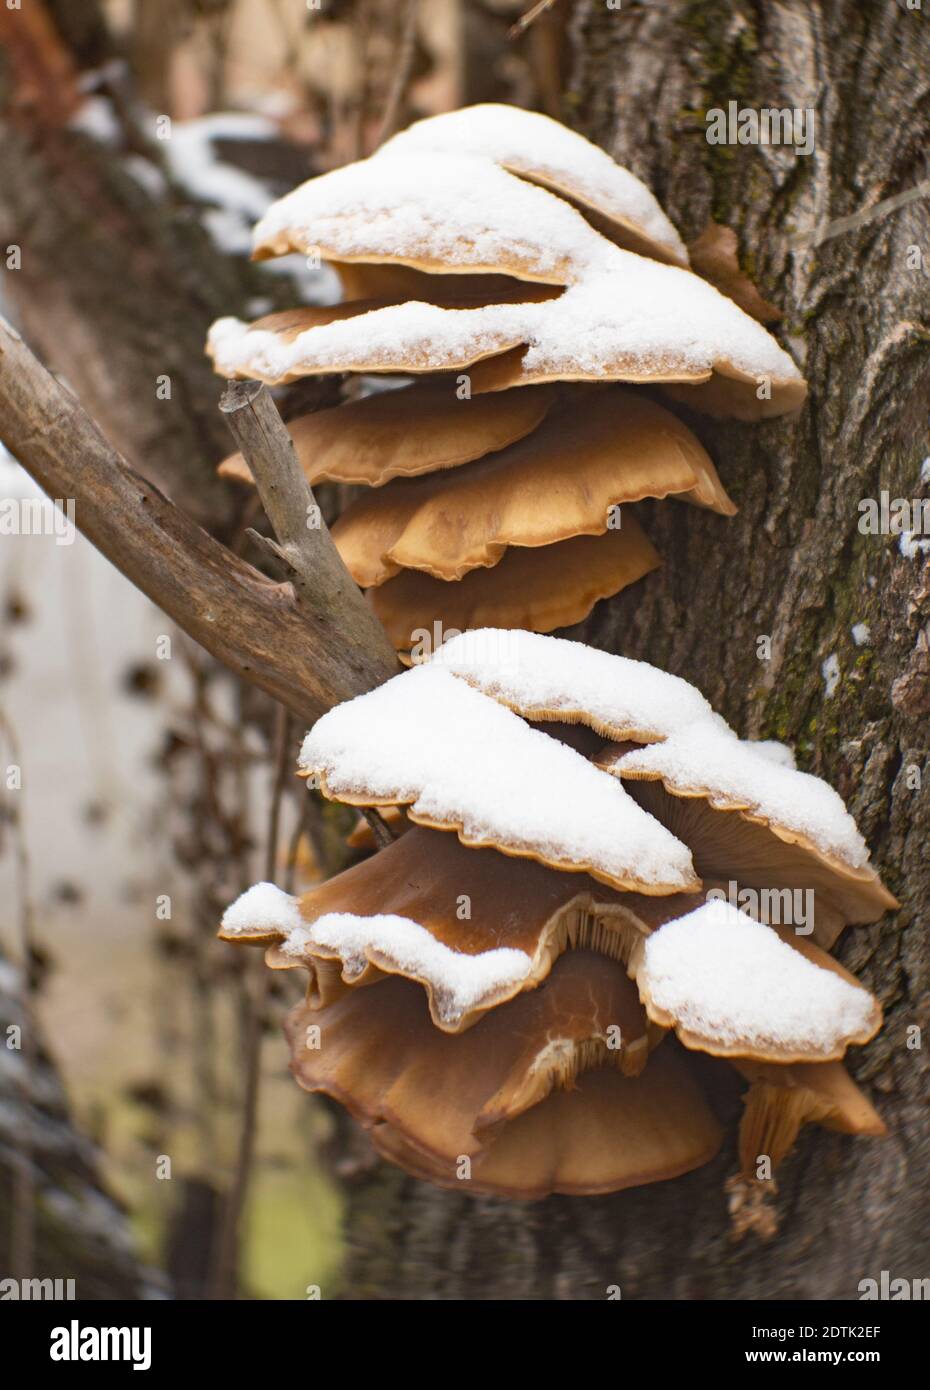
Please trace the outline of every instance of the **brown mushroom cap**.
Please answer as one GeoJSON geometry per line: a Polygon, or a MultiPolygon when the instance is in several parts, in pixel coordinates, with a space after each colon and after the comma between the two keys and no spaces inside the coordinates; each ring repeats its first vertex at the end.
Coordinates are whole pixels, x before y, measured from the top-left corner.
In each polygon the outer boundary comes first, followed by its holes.
{"type": "Polygon", "coordinates": [[[276,945],[284,936],[261,927],[250,933],[240,923],[234,932],[219,930],[221,939],[271,946],[267,959],[272,968],[305,968],[311,973],[307,999],[313,1008],[333,1003],[348,987],[369,985],[397,973],[425,987],[433,1025],[447,1032],[462,1032],[486,1012],[536,985],[549,974],[553,964],[569,947],[589,949],[624,963],[639,936],[692,909],[699,900],[693,894],[677,893],[657,897],[614,891],[586,875],[562,873],[533,860],[512,858],[491,849],[469,849],[451,835],[416,825],[374,857],[353,866],[305,893],[299,900],[299,915],[308,926],[332,913],[377,920],[385,914],[422,926],[435,941],[462,956],[476,957],[501,948],[526,955],[525,974],[485,981],[484,991],[462,1008],[438,970],[415,965],[404,942],[393,943],[386,925],[361,952],[308,939],[298,949],[276,945]],[[320,962],[337,962],[338,970],[320,969],[320,962]]]}
{"type": "Polygon", "coordinates": [[[744,1098],[745,1109],[740,1128],[740,1157],[743,1174],[754,1176],[759,1156],[767,1156],[776,1167],[792,1150],[802,1125],[816,1123],[844,1133],[865,1136],[883,1136],[888,1132],[879,1115],[839,1061],[788,1065],[742,1060],[734,1064],[751,1085],[744,1098]]]}
{"type": "MultiPolygon", "coordinates": [[[[550,364],[533,363],[524,344],[539,330],[551,351],[565,340],[557,316],[561,300],[541,305],[536,295],[525,295],[520,303],[476,304],[475,300],[443,298],[441,303],[354,301],[344,314],[303,324],[292,315],[281,324],[220,319],[210,329],[206,349],[220,375],[280,385],[307,376],[340,372],[414,374],[468,371],[472,395],[561,382],[620,382],[658,385],[677,399],[677,388],[691,388],[680,398],[684,404],[711,414],[749,420],[769,418],[799,409],[806,396],[806,386],[787,357],[777,373],[755,375],[718,356],[710,367],[693,367],[669,331],[668,342],[648,351],[619,348],[588,367],[566,348],[550,364]],[[340,321],[365,315],[364,332],[332,333],[340,321]],[[528,316],[533,308],[548,313],[530,324],[528,316]]],[[[590,341],[597,341],[598,325],[592,321],[590,341]]]]}
{"type": "MultiPolygon", "coordinates": [[[[536,392],[503,393],[460,400],[452,383],[425,381],[386,391],[289,421],[288,428],[300,463],[311,486],[323,481],[380,486],[393,479],[453,468],[506,447],[538,427],[555,399],[557,388],[546,388],[536,392]]],[[[241,454],[235,453],[218,465],[220,475],[251,483],[253,478],[241,454]]]]}
{"type": "Polygon", "coordinates": [[[485,354],[469,367],[471,390],[475,394],[546,384],[555,380],[580,382],[609,381],[656,385],[670,399],[715,418],[732,418],[751,423],[799,411],[807,396],[806,381],[783,369],[777,374],[753,374],[739,368],[724,357],[716,358],[712,370],[687,370],[683,367],[637,366],[634,360],[626,362],[621,355],[596,372],[570,368],[554,371],[528,365],[526,347],[515,345],[508,350],[485,354]]]}
{"type": "Polygon", "coordinates": [[[531,1109],[500,1127],[490,1144],[471,1158],[469,1178],[462,1179],[459,1155],[446,1143],[437,1154],[417,1145],[392,1125],[376,1125],[369,1133],[375,1148],[386,1158],[425,1180],[469,1194],[492,1193],[514,1198],[537,1199],[553,1193],[594,1195],[671,1179],[703,1165],[716,1156],[723,1134],[682,1058],[667,1043],[652,1054],[646,1070],[638,1077],[625,1077],[615,1070],[602,1067],[583,1073],[572,1090],[557,1090],[531,1109]]]}
{"type": "Polygon", "coordinates": [[[621,527],[599,536],[580,536],[543,548],[510,547],[496,566],[472,571],[457,583],[448,583],[408,569],[370,592],[372,604],[396,648],[404,652],[416,644],[415,632],[441,624],[443,630],[489,627],[526,628],[545,632],[581,621],[599,600],[614,594],[659,566],[661,558],[629,511],[624,512],[621,527]]]}
{"type": "Polygon", "coordinates": [[[447,1034],[434,1027],[421,990],[410,981],[393,977],[365,990],[351,990],[332,1004],[315,1010],[302,1003],[290,1012],[285,1024],[295,1077],[306,1090],[326,1092],[347,1106],[366,1125],[385,1122],[397,1127],[416,1144],[437,1153],[472,1154],[482,1145],[481,1133],[535,1106],[556,1086],[571,1085],[577,1074],[598,1062],[639,1071],[647,1050],[647,1022],[622,965],[588,951],[572,951],[559,958],[545,984],[490,1012],[465,1033],[447,1034]]]}
{"type": "Polygon", "coordinates": [[[563,290],[558,286],[534,283],[499,274],[472,275],[461,274],[451,278],[440,273],[434,273],[399,264],[382,264],[330,262],[342,285],[344,299],[350,300],[379,298],[391,303],[413,300],[443,305],[451,302],[482,304],[517,302],[540,302],[545,299],[557,297],[563,290]]]}
{"type": "Polygon", "coordinates": [[[727,364],[717,363],[714,375],[704,381],[669,383],[662,386],[663,394],[682,405],[717,419],[735,419],[747,422],[756,422],[799,411],[806,400],[807,388],[805,382],[788,380],[774,381],[767,390],[758,379],[727,364]]]}
{"type": "Polygon", "coordinates": [[[748,807],[705,789],[673,780],[672,776],[620,767],[628,747],[608,745],[595,760],[596,766],[621,777],[630,792],[640,804],[692,848],[698,872],[712,878],[738,881],[741,887],[792,889],[810,889],[846,923],[870,923],[899,905],[870,865],[855,866],[820,848],[807,837],[748,807]]]}
{"type": "MultiPolygon", "coordinates": [[[[726,497],[709,457],[692,432],[651,400],[621,387],[566,394],[535,431],[506,448],[455,470],[414,479],[400,479],[353,502],[333,527],[333,537],[352,576],[364,587],[379,585],[403,569],[417,569],[444,581],[458,580],[471,570],[496,564],[509,546],[541,547],[582,535],[601,535],[608,529],[615,506],[648,497],[695,494],[704,501],[726,497]]],[[[478,396],[473,400],[510,399],[531,393],[507,392],[498,397],[478,396]]],[[[728,500],[717,503],[730,515],[736,510],[728,500]]],[[[459,415],[467,423],[467,409],[459,415]]]]}
{"type": "Polygon", "coordinates": [[[604,252],[579,268],[578,280],[563,294],[546,302],[502,302],[475,307],[474,299],[458,307],[409,301],[372,309],[359,324],[329,323],[311,327],[294,339],[252,329],[232,319],[220,319],[210,330],[208,345],[217,370],[227,375],[253,376],[272,383],[327,371],[412,372],[457,370],[507,352],[507,363],[474,372],[473,392],[557,381],[619,381],[660,384],[724,382],[735,400],[734,411],[755,417],[798,409],[807,389],[793,361],[764,328],[698,276],[615,248],[590,232],[604,252]],[[511,353],[521,344],[528,345],[521,356],[511,353]]]}

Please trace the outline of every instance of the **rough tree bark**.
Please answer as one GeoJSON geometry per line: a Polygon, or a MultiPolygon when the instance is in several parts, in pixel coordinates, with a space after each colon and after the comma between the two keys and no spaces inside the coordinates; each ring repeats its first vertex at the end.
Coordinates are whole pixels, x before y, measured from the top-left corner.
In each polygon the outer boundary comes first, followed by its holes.
{"type": "Polygon", "coordinates": [[[892,1133],[886,1141],[857,1141],[808,1129],[779,1178],[779,1234],[768,1243],[730,1240],[724,1183],[737,1166],[732,1140],[709,1167],[674,1182],[597,1199],[554,1198],[534,1205],[448,1195],[382,1168],[361,1177],[350,1194],[347,1297],[604,1299],[608,1285],[621,1285],[623,1298],[856,1298],[858,1280],[885,1270],[910,1278],[926,1274],[925,1215],[930,1194],[926,1050],[907,1050],[906,1027],[925,1023],[930,990],[927,723],[930,706],[930,567],[925,556],[903,556],[896,537],[860,535],[857,503],[887,488],[892,496],[920,497],[920,461],[927,455],[927,275],[908,248],[930,255],[925,198],[813,249],[794,240],[925,180],[929,51],[926,16],[890,0],[760,0],[723,6],[685,0],[609,9],[599,0],[580,0],[573,18],[574,74],[566,105],[569,120],[646,179],[689,240],[712,218],[737,230],[743,266],[784,313],[783,335],[810,379],[811,400],[799,419],[751,427],[693,418],[741,512],[732,521],[667,504],[644,509],[646,527],[666,558],[662,572],[598,609],[580,633],[598,646],[650,660],[695,682],[744,736],[781,738],[796,746],[800,765],[825,776],[846,797],[903,908],[874,927],[848,929],[838,954],[883,999],[886,1027],[850,1068],[874,1097],[892,1133]],[[741,106],[816,108],[817,144],[809,158],[774,148],[708,145],[704,113],[733,99],[741,106]],[[820,665],[835,653],[840,682],[828,697],[820,665]],[[850,628],[868,623],[871,645],[856,647],[850,628]],[[772,660],[758,660],[757,636],[772,636],[772,660]],[[923,771],[923,786],[911,789],[908,767],[923,771]]]}

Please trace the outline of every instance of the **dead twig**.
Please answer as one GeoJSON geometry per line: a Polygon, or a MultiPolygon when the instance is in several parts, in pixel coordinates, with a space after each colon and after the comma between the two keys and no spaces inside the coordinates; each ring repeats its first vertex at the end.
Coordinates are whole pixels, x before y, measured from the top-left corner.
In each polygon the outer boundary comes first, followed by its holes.
{"type": "Polygon", "coordinates": [[[377,846],[383,848],[391,844],[396,837],[388,824],[377,809],[372,807],[361,807],[362,814],[372,830],[377,846]]]}
{"type": "Polygon", "coordinates": [[[534,5],[515,22],[508,31],[508,39],[513,40],[518,38],[529,29],[532,24],[547,11],[553,7],[557,0],[538,0],[538,3],[534,5]]]}
{"type": "Polygon", "coordinates": [[[394,73],[374,142],[373,148],[377,149],[395,130],[400,107],[411,76],[416,51],[418,0],[407,0],[402,30],[394,67],[394,73]]]}
{"type": "MultiPolygon", "coordinates": [[[[234,1296],[238,1286],[239,1238],[242,1216],[248,1195],[254,1158],[261,1079],[261,1050],[271,974],[261,960],[250,963],[247,1014],[245,1021],[245,1079],[236,1167],[226,1202],[213,1276],[213,1298],[221,1300],[234,1296]]],[[[275,748],[275,774],[270,806],[266,850],[265,879],[272,883],[276,876],[281,804],[288,772],[288,747],[291,723],[285,710],[279,706],[276,712],[275,748]]]]}

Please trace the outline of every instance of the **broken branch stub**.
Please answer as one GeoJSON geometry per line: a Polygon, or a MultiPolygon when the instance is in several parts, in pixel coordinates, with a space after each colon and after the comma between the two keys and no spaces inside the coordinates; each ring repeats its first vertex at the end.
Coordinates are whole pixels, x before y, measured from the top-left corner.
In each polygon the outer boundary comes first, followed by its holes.
{"type": "Polygon", "coordinates": [[[279,543],[273,548],[287,568],[300,604],[305,605],[318,623],[337,622],[346,642],[383,657],[386,669],[391,669],[395,660],[385,632],[341,560],[310,487],[297,460],[293,444],[268,391],[259,382],[229,382],[220,402],[220,409],[256,481],[260,496],[279,543]]]}
{"type": "Polygon", "coordinates": [[[272,582],[215,540],[129,465],[105,438],[76,398],[44,368],[13,328],[0,317],[0,415],[4,443],[50,497],[73,501],[75,525],[114,565],[196,641],[238,675],[264,690],[309,724],[335,704],[375,687],[397,671],[396,661],[377,629],[365,628],[336,604],[337,589],[329,580],[312,599],[292,585],[272,582]]]}

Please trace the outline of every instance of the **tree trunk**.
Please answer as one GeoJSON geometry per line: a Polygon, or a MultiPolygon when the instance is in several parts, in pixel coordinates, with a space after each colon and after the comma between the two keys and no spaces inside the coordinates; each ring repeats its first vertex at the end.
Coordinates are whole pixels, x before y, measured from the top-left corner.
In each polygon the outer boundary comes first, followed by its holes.
{"type": "Polygon", "coordinates": [[[580,0],[572,24],[574,74],[566,105],[567,119],[647,180],[689,241],[713,218],[738,232],[742,266],[784,314],[780,332],[810,380],[810,401],[798,419],[748,426],[688,417],[708,447],[741,513],[731,520],[667,503],[643,508],[647,530],[666,559],[662,571],[598,608],[578,635],[608,650],[647,659],[696,683],[743,736],[788,740],[803,768],[823,775],[847,800],[903,910],[873,927],[847,929],[838,955],[885,1004],[885,1029],[850,1066],[889,1124],[888,1140],[857,1140],[809,1128],[779,1175],[776,1238],[731,1240],[723,1184],[736,1169],[737,1101],[729,1138],[716,1161],[685,1178],[604,1198],[553,1198],[534,1204],[450,1195],[381,1167],[359,1178],[350,1193],[347,1297],[604,1299],[609,1285],[620,1285],[623,1298],[855,1298],[861,1278],[926,1273],[923,1229],[930,1193],[926,1051],[907,1048],[908,1026],[925,1023],[930,986],[925,828],[930,818],[930,776],[921,783],[930,699],[930,572],[926,555],[904,555],[896,537],[859,534],[859,499],[921,496],[920,467],[927,450],[927,271],[912,262],[930,254],[925,202],[917,201],[817,246],[794,240],[926,179],[927,20],[902,4],[757,0],[721,6],[678,0],[608,9],[600,0],[580,0]],[[809,157],[773,147],[708,144],[704,114],[733,100],[741,107],[816,108],[816,145],[809,157]],[[835,655],[840,679],[830,694],[821,663],[835,655]],[[861,623],[869,627],[869,644],[857,645],[850,630],[861,623]],[[771,636],[771,660],[759,659],[761,635],[771,636]]]}

